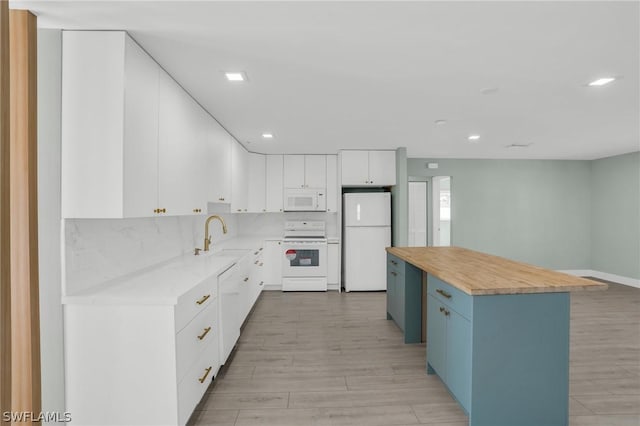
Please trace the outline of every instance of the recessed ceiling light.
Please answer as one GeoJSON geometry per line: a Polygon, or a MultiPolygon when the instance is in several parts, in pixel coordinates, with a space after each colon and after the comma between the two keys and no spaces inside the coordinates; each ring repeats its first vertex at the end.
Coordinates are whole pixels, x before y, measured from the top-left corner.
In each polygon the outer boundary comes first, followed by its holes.
{"type": "Polygon", "coordinates": [[[511,149],[527,148],[532,145],[532,143],[526,144],[519,144],[515,143],[513,144],[507,145],[506,148],[511,149]]]}
{"type": "Polygon", "coordinates": [[[474,142],[479,140],[480,138],[480,136],[478,135],[470,135],[468,138],[469,141],[473,141],[474,142]]]}
{"type": "Polygon", "coordinates": [[[272,133],[263,133],[262,136],[264,139],[273,139],[273,137],[274,137],[272,133]]]}
{"type": "Polygon", "coordinates": [[[443,119],[438,119],[437,121],[436,119],[434,123],[437,125],[445,125],[447,124],[447,120],[443,119]]]}
{"type": "Polygon", "coordinates": [[[496,87],[489,87],[481,89],[481,94],[486,95],[490,95],[498,93],[499,89],[496,87]]]}
{"type": "Polygon", "coordinates": [[[246,75],[244,72],[225,72],[225,75],[228,81],[233,82],[242,82],[247,80],[246,75]]]}
{"type": "Polygon", "coordinates": [[[603,86],[612,82],[617,78],[614,77],[603,77],[605,78],[600,78],[588,83],[588,86],[603,86]]]}

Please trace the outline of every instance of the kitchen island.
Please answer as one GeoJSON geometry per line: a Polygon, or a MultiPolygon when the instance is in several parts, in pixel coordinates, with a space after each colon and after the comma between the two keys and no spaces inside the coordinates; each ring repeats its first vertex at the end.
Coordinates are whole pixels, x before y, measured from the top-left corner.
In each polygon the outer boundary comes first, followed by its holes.
{"type": "Polygon", "coordinates": [[[392,319],[404,330],[406,343],[420,342],[422,302],[422,273],[426,274],[427,287],[426,291],[427,373],[438,375],[456,400],[468,414],[470,426],[568,426],[570,292],[581,290],[605,290],[605,284],[458,247],[387,247],[387,298],[387,318],[392,319]]]}

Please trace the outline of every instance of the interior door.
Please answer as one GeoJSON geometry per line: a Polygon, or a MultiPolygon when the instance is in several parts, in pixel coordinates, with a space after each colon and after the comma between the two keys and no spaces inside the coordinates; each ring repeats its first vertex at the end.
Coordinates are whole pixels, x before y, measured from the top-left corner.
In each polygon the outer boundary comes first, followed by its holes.
{"type": "Polygon", "coordinates": [[[428,193],[428,186],[426,181],[420,182],[409,182],[408,190],[409,194],[408,205],[408,226],[409,230],[408,241],[409,246],[414,247],[422,247],[427,246],[427,229],[428,193]]]}

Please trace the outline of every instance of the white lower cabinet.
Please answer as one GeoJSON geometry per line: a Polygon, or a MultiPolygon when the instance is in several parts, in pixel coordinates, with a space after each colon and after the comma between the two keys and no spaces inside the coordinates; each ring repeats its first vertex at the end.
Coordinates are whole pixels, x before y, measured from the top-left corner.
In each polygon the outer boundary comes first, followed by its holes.
{"type": "Polygon", "coordinates": [[[66,409],[72,414],[72,425],[185,425],[219,368],[219,337],[217,276],[205,280],[180,297],[176,304],[147,303],[121,304],[68,303],[64,305],[65,348],[66,409]]]}
{"type": "Polygon", "coordinates": [[[275,288],[280,289],[282,285],[282,266],[284,254],[282,251],[282,241],[278,240],[266,240],[264,243],[264,250],[263,261],[264,265],[263,276],[264,285],[275,288]]]}
{"type": "Polygon", "coordinates": [[[264,287],[264,276],[263,272],[264,268],[263,253],[264,251],[262,247],[253,251],[250,257],[251,261],[249,269],[248,299],[247,316],[255,304],[264,287]]]}
{"type": "Polygon", "coordinates": [[[336,290],[340,288],[340,277],[341,261],[340,242],[328,242],[328,253],[327,272],[328,270],[327,282],[329,289],[336,289],[336,290]]]}

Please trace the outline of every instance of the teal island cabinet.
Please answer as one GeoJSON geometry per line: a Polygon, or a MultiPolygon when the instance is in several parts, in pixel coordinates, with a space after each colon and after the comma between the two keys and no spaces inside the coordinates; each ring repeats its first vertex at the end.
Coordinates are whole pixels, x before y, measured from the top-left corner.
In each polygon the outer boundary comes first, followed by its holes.
{"type": "MultiPolygon", "coordinates": [[[[570,292],[580,290],[602,290],[608,287],[604,284],[458,247],[431,247],[413,248],[395,247],[387,249],[390,266],[403,266],[405,276],[402,284],[405,297],[397,299],[394,294],[388,300],[388,313],[405,332],[405,343],[413,326],[406,321],[420,321],[422,280],[414,277],[416,271],[427,276],[427,320],[426,369],[428,374],[436,374],[468,415],[470,426],[568,426],[570,292]],[[400,325],[393,313],[404,314],[404,327],[400,325]],[[405,306],[389,308],[390,303],[401,304],[405,306]],[[409,269],[412,279],[407,279],[409,269]]],[[[398,272],[388,265],[388,283],[391,271],[398,272]]]]}
{"type": "Polygon", "coordinates": [[[410,264],[389,253],[388,252],[387,257],[387,319],[394,321],[404,334],[404,343],[420,343],[422,335],[421,310],[421,303],[411,303],[420,300],[422,292],[421,282],[422,276],[422,271],[410,264]]]}

